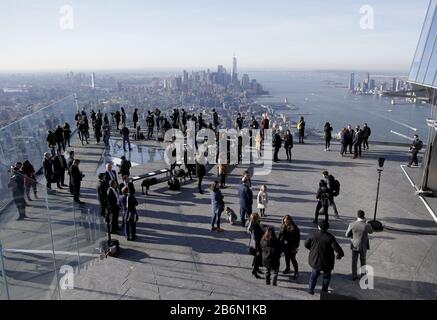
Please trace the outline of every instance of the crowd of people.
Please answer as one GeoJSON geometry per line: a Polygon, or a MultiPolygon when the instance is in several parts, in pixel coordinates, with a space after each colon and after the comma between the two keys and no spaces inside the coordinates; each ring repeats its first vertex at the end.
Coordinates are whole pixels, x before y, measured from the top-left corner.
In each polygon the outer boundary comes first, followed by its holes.
{"type": "MultiPolygon", "coordinates": [[[[259,212],[252,212],[253,202],[252,182],[249,172],[244,171],[238,191],[239,195],[241,226],[246,230],[246,220],[250,219],[246,231],[250,233],[249,252],[253,256],[252,267],[252,276],[260,280],[264,272],[260,269],[264,267],[266,285],[277,285],[281,257],[284,256],[285,264],[284,275],[291,272],[290,266],[292,265],[294,270],[293,280],[299,277],[299,267],[296,258],[301,239],[300,230],[289,214],[284,216],[278,232],[271,226],[263,226],[262,221],[266,215],[265,211],[268,203],[268,197],[267,186],[262,185],[256,198],[259,212]]],[[[335,262],[335,258],[340,259],[344,256],[344,252],[333,235],[329,231],[329,220],[328,209],[331,205],[334,210],[334,216],[338,218],[338,213],[334,198],[340,194],[340,183],[328,171],[323,171],[316,198],[318,199],[314,222],[318,226],[317,230],[308,236],[304,243],[305,247],[309,250],[309,264],[312,269],[309,282],[308,293],[314,294],[316,283],[321,273],[323,273],[322,291],[327,291],[331,279],[331,275],[335,262]],[[325,216],[324,220],[319,221],[318,216],[321,210],[325,216]]],[[[372,233],[372,227],[366,222],[363,210],[358,210],[357,215],[357,221],[350,224],[345,233],[346,237],[351,238],[352,258],[352,280],[358,280],[366,271],[362,269],[362,274],[358,275],[357,270],[358,257],[362,267],[366,265],[366,253],[369,248],[369,241],[368,234],[372,233]]],[[[232,226],[237,220],[237,216],[230,207],[225,206],[225,200],[220,188],[220,181],[214,181],[210,186],[212,215],[211,222],[211,232],[223,232],[220,223],[222,211],[226,213],[227,219],[232,226]]]]}
{"type": "MultiPolygon", "coordinates": [[[[226,219],[233,226],[239,219],[242,228],[250,234],[249,253],[253,255],[252,268],[252,276],[259,279],[263,273],[266,284],[277,285],[281,257],[284,257],[285,267],[282,274],[290,274],[292,265],[294,271],[293,280],[299,277],[299,266],[296,258],[301,240],[300,228],[290,215],[285,215],[278,230],[271,226],[263,224],[269,204],[268,186],[262,185],[255,198],[252,190],[252,181],[249,171],[244,172],[238,187],[239,209],[239,216],[226,204],[221,189],[226,187],[226,178],[230,171],[226,161],[218,162],[217,167],[218,181],[214,181],[210,187],[211,209],[211,232],[223,232],[221,225],[221,216],[224,212],[226,219]],[[258,212],[253,212],[254,198],[258,212]]],[[[305,248],[309,250],[309,264],[312,269],[307,292],[314,294],[316,283],[321,273],[323,273],[322,291],[327,291],[336,259],[341,259],[344,255],[343,250],[329,230],[329,207],[333,208],[335,218],[340,216],[334,199],[340,194],[340,182],[327,171],[323,171],[316,195],[317,203],[313,222],[317,225],[317,230],[310,234],[304,242],[305,248]],[[324,214],[324,219],[318,220],[320,214],[324,214]]],[[[107,163],[104,172],[98,174],[97,193],[101,214],[108,224],[108,231],[112,234],[120,234],[124,227],[123,233],[130,242],[136,240],[136,227],[139,217],[137,210],[138,203],[134,184],[130,175],[131,163],[123,156],[117,173],[114,169],[112,163],[107,163]]],[[[52,184],[56,183],[58,189],[68,187],[75,203],[84,204],[80,199],[81,182],[84,176],[79,167],[81,161],[75,158],[74,151],[69,151],[68,160],[64,155],[70,145],[72,130],[67,122],[62,127],[58,125],[54,131],[48,131],[47,141],[50,152],[45,152],[42,167],[48,192],[52,191],[52,184]],[[66,173],[69,177],[69,185],[65,183],[66,173]]],[[[156,126],[158,131],[176,127],[187,133],[187,121],[195,120],[196,129],[209,128],[217,132],[220,124],[216,111],[212,109],[211,122],[208,126],[200,113],[198,116],[187,114],[184,109],[174,109],[169,120],[157,109],[146,114],[147,139],[153,139],[156,126]]],[[[37,199],[37,174],[33,165],[28,160],[14,164],[9,184],[19,215],[18,220],[26,219],[26,209],[28,201],[32,201],[31,194],[37,199]]],[[[358,209],[356,222],[351,223],[344,235],[351,238],[352,260],[352,280],[359,279],[357,264],[359,258],[361,266],[366,266],[366,253],[369,248],[368,234],[372,233],[372,227],[366,222],[364,212],[358,209]]],[[[350,125],[340,131],[341,155],[349,151],[354,158],[361,157],[361,149],[369,150],[368,140],[372,132],[366,123],[361,129],[358,125],[354,130],[350,125]]],[[[100,138],[108,147],[111,134],[111,125],[107,114],[91,111],[92,126],[96,143],[100,143],[100,138]]],[[[288,161],[291,161],[291,150],[293,146],[293,135],[288,128],[282,138],[280,130],[275,130],[273,138],[274,162],[280,161],[278,155],[283,142],[288,161]]],[[[131,150],[129,129],[125,109],[110,114],[123,140],[123,148],[131,150]]],[[[89,127],[87,112],[83,110],[75,116],[78,138],[81,144],[89,144],[89,127]]],[[[197,160],[194,165],[188,161],[185,149],[184,160],[189,176],[196,173],[198,181],[198,191],[202,194],[202,181],[208,171],[206,165],[197,160]]],[[[412,156],[410,164],[418,165],[417,153],[424,147],[417,134],[410,149],[412,156]]],[[[254,116],[249,124],[251,129],[266,129],[270,127],[268,116],[264,114],[260,125],[254,116]]],[[[143,139],[137,109],[135,109],[132,118],[135,139],[143,139]]],[[[325,136],[325,151],[330,151],[333,128],[328,121],[324,126],[325,136]]],[[[297,126],[299,143],[304,143],[305,129],[305,121],[302,116],[297,126]]],[[[261,130],[255,138],[257,151],[261,154],[265,131],[261,130]]],[[[244,125],[244,118],[238,113],[235,123],[235,128],[241,130],[244,125]]],[[[170,171],[174,174],[174,165],[170,171]]]]}

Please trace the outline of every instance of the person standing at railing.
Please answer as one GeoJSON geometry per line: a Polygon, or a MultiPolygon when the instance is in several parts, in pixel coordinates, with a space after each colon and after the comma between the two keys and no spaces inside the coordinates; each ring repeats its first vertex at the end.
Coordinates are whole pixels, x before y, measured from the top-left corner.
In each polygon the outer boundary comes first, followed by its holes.
{"type": "Polygon", "coordinates": [[[30,191],[32,188],[34,195],[35,199],[38,199],[37,194],[37,184],[35,174],[35,170],[32,164],[27,160],[23,163],[22,171],[25,176],[24,178],[25,188],[26,193],[28,201],[33,201],[30,197],[30,191]]]}
{"type": "Polygon", "coordinates": [[[50,153],[48,152],[47,151],[44,155],[43,164],[43,169],[46,181],[46,187],[49,189],[51,189],[51,184],[53,180],[53,161],[50,153]]]}
{"type": "Polygon", "coordinates": [[[121,115],[119,110],[118,109],[115,113],[114,117],[115,119],[116,125],[116,129],[119,130],[119,127],[121,119],[121,115]]]}
{"type": "Polygon", "coordinates": [[[68,144],[68,147],[72,147],[70,145],[71,132],[70,125],[66,122],[65,121],[63,128],[64,144],[65,148],[68,144]]]}
{"type": "Polygon", "coordinates": [[[54,131],[49,130],[47,133],[47,137],[46,140],[48,144],[48,147],[51,151],[52,149],[52,154],[54,154],[54,150],[56,146],[57,141],[56,136],[53,132],[54,131]]]}
{"type": "Polygon", "coordinates": [[[133,115],[133,121],[134,129],[136,129],[136,125],[137,125],[139,119],[138,116],[138,108],[135,108],[133,115]]]}
{"type": "Polygon", "coordinates": [[[56,141],[58,148],[57,150],[60,151],[62,150],[65,151],[64,132],[64,131],[60,125],[58,125],[54,133],[56,137],[56,141]]]}
{"type": "Polygon", "coordinates": [[[130,151],[132,150],[130,142],[130,138],[129,135],[130,133],[128,128],[125,123],[124,125],[123,123],[123,128],[121,129],[120,134],[122,135],[123,143],[123,149],[126,153],[126,143],[128,144],[129,150],[130,151]]]}
{"type": "Polygon", "coordinates": [[[299,132],[299,143],[304,143],[305,127],[306,123],[305,125],[304,117],[301,117],[299,123],[297,124],[297,128],[299,132]]]}
{"type": "Polygon", "coordinates": [[[11,188],[12,194],[13,199],[18,211],[19,215],[18,220],[22,220],[26,218],[25,209],[26,208],[25,193],[24,177],[22,169],[22,163],[18,161],[12,169],[13,174],[9,180],[8,187],[11,188]]]}

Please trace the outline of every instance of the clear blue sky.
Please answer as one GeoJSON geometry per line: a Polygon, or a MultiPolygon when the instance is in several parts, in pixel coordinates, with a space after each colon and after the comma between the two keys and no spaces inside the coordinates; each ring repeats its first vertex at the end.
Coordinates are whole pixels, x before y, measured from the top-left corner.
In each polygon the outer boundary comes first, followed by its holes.
{"type": "Polygon", "coordinates": [[[59,1],[1,0],[0,5],[0,71],[24,70],[93,70],[123,68],[188,68],[215,67],[218,63],[230,68],[233,52],[237,55],[240,68],[274,69],[278,68],[295,69],[315,69],[408,70],[412,59],[428,4],[428,0],[322,0],[268,0],[170,0],[148,1],[124,0],[81,0],[59,1]],[[361,30],[360,25],[360,7],[367,4],[372,5],[375,13],[375,30],[361,30]],[[65,31],[60,28],[60,6],[70,4],[74,10],[74,29],[65,31]]]}

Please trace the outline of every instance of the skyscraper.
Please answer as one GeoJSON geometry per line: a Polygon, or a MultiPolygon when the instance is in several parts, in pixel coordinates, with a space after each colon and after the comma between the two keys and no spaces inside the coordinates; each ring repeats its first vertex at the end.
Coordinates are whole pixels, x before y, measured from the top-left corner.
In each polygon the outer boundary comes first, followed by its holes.
{"type": "Polygon", "coordinates": [[[393,78],[392,81],[392,91],[395,92],[396,90],[396,78],[393,78]]]}
{"type": "Polygon", "coordinates": [[[232,76],[232,80],[231,78],[232,83],[236,83],[234,82],[238,81],[237,68],[237,59],[234,55],[233,59],[233,63],[232,76]]]}
{"type": "Polygon", "coordinates": [[[249,89],[250,87],[250,80],[248,74],[244,74],[242,77],[242,81],[241,86],[242,84],[243,89],[249,89]]]}
{"type": "Polygon", "coordinates": [[[91,88],[95,89],[95,74],[94,71],[91,75],[91,88]]]}
{"type": "Polygon", "coordinates": [[[355,82],[353,81],[355,81],[354,77],[355,79],[355,74],[353,73],[351,73],[350,78],[349,89],[350,91],[354,91],[355,89],[355,82]]]}

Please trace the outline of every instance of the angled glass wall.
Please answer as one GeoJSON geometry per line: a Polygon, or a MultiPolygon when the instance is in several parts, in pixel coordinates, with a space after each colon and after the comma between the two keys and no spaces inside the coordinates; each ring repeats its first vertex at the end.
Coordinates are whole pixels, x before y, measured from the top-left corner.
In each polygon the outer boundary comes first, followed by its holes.
{"type": "Polygon", "coordinates": [[[437,30],[437,13],[436,9],[437,5],[437,0],[431,0],[428,9],[414,57],[409,74],[409,81],[415,83],[433,85],[436,72],[435,64],[430,61],[435,61],[437,54],[436,46],[437,30]]]}
{"type": "Polygon", "coordinates": [[[91,262],[99,259],[101,245],[106,235],[105,222],[96,208],[91,206],[76,206],[70,194],[47,191],[43,174],[37,175],[33,182],[19,174],[25,183],[23,192],[17,203],[17,193],[11,181],[13,174],[11,167],[18,161],[30,160],[36,172],[42,165],[43,154],[50,150],[46,140],[48,131],[67,121],[74,129],[74,117],[77,111],[74,96],[70,96],[0,129],[0,299],[62,299],[64,291],[69,289],[67,273],[77,274],[91,262]],[[26,219],[17,221],[20,210],[20,203],[25,203],[26,219]],[[26,190],[30,190],[30,201],[26,194],[26,190]]]}

